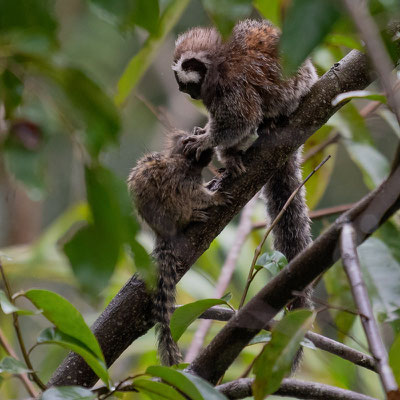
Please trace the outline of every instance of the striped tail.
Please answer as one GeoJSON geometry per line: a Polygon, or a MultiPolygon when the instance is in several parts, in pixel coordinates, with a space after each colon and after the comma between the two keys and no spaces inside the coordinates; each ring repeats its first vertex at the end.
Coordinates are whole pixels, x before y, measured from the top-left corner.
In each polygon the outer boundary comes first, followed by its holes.
{"type": "Polygon", "coordinates": [[[154,318],[157,323],[156,330],[158,338],[158,349],[159,355],[162,365],[172,366],[179,363],[182,359],[180,351],[175,341],[173,340],[170,329],[170,318],[175,306],[175,297],[177,278],[177,266],[179,262],[174,255],[171,246],[166,241],[159,239],[153,254],[158,262],[158,283],[154,307],[154,318]]]}

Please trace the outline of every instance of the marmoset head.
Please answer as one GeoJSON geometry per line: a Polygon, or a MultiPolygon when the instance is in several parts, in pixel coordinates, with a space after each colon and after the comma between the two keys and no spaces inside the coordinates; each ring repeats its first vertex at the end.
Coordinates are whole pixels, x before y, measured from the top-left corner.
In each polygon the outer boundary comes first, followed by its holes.
{"type": "Polygon", "coordinates": [[[176,41],[175,45],[174,62],[172,66],[180,91],[187,93],[194,99],[200,99],[202,85],[212,61],[213,57],[221,43],[221,38],[218,32],[213,28],[194,28],[180,35],[176,41]]]}

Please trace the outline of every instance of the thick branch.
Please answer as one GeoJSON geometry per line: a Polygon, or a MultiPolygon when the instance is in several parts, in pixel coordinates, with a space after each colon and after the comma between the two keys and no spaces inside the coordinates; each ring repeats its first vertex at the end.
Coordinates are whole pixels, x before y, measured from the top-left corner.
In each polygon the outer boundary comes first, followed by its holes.
{"type": "Polygon", "coordinates": [[[354,300],[360,313],[361,320],[367,339],[370,351],[376,360],[377,370],[380,376],[383,387],[386,393],[399,390],[392,371],[389,366],[387,353],[381,338],[377,324],[374,317],[366,286],[363,279],[362,275],[356,247],[355,238],[356,232],[351,224],[345,224],[342,229],[341,240],[341,251],[343,264],[348,278],[349,279],[354,300]]]}
{"type": "Polygon", "coordinates": [[[352,221],[357,233],[357,244],[359,244],[373,232],[396,210],[400,208],[400,166],[394,173],[376,190],[364,198],[351,209],[338,218],[333,225],[311,245],[296,257],[233,317],[193,362],[189,368],[191,372],[215,384],[235,359],[241,351],[260,330],[290,301],[294,298],[293,293],[302,291],[316,278],[334,263],[339,257],[339,237],[343,224],[352,221]]]}
{"type": "MultiPolygon", "coordinates": [[[[377,400],[377,399],[358,393],[351,391],[319,383],[301,381],[294,379],[284,379],[282,382],[281,387],[273,394],[279,396],[294,397],[298,399],[331,400],[377,400]]],[[[217,389],[229,399],[241,399],[252,396],[252,387],[253,379],[247,378],[242,378],[216,387],[217,389]]]]}
{"type": "MultiPolygon", "coordinates": [[[[264,135],[260,131],[260,137],[246,153],[243,159],[247,172],[238,178],[224,176],[219,185],[222,190],[230,192],[234,199],[233,204],[211,208],[209,221],[202,223],[192,223],[177,239],[175,244],[176,256],[181,260],[180,277],[184,274],[197,259],[209,246],[212,241],[253,196],[259,191],[276,169],[280,167],[300,145],[327,121],[332,114],[342,106],[332,107],[331,102],[338,94],[348,91],[364,89],[371,81],[367,59],[363,53],[353,50],[334,69],[326,73],[313,87],[296,112],[287,120],[282,120],[274,134],[264,135]]],[[[151,327],[151,305],[143,282],[133,276],[111,302],[92,327],[102,348],[108,365],[112,364],[129,345],[151,327]]],[[[79,356],[70,354],[59,367],[51,379],[48,385],[63,385],[76,384],[90,387],[98,380],[95,375],[79,356]]]]}

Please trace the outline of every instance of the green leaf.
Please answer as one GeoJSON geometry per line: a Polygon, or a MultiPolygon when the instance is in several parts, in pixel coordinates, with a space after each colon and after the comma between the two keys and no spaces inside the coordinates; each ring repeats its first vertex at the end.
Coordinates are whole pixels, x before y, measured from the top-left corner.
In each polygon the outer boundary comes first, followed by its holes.
{"type": "MultiPolygon", "coordinates": [[[[313,209],[316,207],[323,196],[329,184],[335,165],[335,157],[337,150],[337,145],[334,144],[327,147],[322,151],[319,151],[302,164],[302,170],[303,168],[302,174],[304,178],[310,174],[323,160],[326,156],[331,155],[331,159],[306,183],[306,201],[309,208],[313,209]]],[[[330,135],[333,135],[331,126],[324,125],[313,135],[306,142],[303,153],[306,155],[308,152],[328,139],[330,135]]]]}
{"type": "Polygon", "coordinates": [[[87,363],[101,380],[109,387],[111,383],[103,356],[100,357],[96,354],[83,342],[67,334],[56,328],[48,328],[41,332],[37,339],[38,344],[55,344],[79,354],[87,363]]]}
{"type": "Polygon", "coordinates": [[[12,33],[17,33],[27,37],[38,35],[45,36],[56,43],[57,24],[53,16],[54,1],[48,0],[11,0],[0,0],[0,32],[3,36],[12,33]]]}
{"type": "Polygon", "coordinates": [[[96,338],[87,325],[78,310],[69,302],[63,297],[51,291],[36,289],[32,289],[25,292],[24,296],[28,298],[37,308],[43,310],[43,315],[51,322],[62,332],[74,338],[83,343],[100,359],[104,361],[104,358],[100,347],[96,338]]]}
{"type": "Polygon", "coordinates": [[[52,387],[46,390],[41,396],[41,400],[91,400],[96,398],[97,396],[88,389],[82,387],[76,386],[59,386],[57,387],[52,387]]]}
{"type": "Polygon", "coordinates": [[[277,251],[267,252],[261,255],[257,261],[255,268],[258,269],[264,268],[268,270],[273,276],[277,275],[288,263],[286,258],[281,252],[277,251]]]}
{"type": "Polygon", "coordinates": [[[113,231],[109,232],[100,229],[93,225],[88,225],[78,230],[62,248],[69,260],[71,267],[83,290],[93,296],[98,295],[107,285],[114,271],[120,252],[120,244],[117,238],[112,235],[113,231]]]}
{"type": "Polygon", "coordinates": [[[0,373],[6,372],[12,374],[20,374],[32,372],[29,368],[27,368],[25,364],[20,361],[15,359],[15,358],[8,356],[3,358],[0,362],[0,373]]]}
{"type": "Polygon", "coordinates": [[[143,27],[151,33],[157,33],[159,18],[159,7],[158,0],[121,0],[117,1],[99,0],[91,0],[92,3],[101,8],[100,16],[103,16],[105,10],[108,17],[112,16],[112,19],[121,30],[127,30],[132,28],[136,25],[143,27]]]}
{"type": "Polygon", "coordinates": [[[385,321],[393,321],[399,318],[397,311],[400,307],[400,287],[398,283],[400,282],[400,263],[394,258],[389,249],[384,243],[377,238],[373,237],[364,242],[358,249],[359,258],[364,272],[369,290],[373,297],[373,301],[374,309],[384,314],[385,321]]]}
{"type": "Polygon", "coordinates": [[[278,389],[284,376],[290,372],[292,362],[298,350],[300,343],[308,329],[312,326],[314,315],[311,311],[305,310],[300,310],[287,313],[283,318],[274,328],[271,333],[271,340],[264,348],[261,354],[257,359],[253,368],[256,377],[252,387],[255,400],[261,400],[278,389]]]}
{"type": "Polygon", "coordinates": [[[161,17],[159,25],[159,29],[157,34],[151,34],[143,45],[140,51],[130,60],[121,77],[118,83],[117,93],[115,96],[115,103],[120,106],[124,103],[130,93],[135,87],[155,57],[160,47],[168,34],[179,19],[189,2],[189,0],[171,0],[168,4],[161,17]]]}
{"type": "Polygon", "coordinates": [[[353,91],[342,93],[336,96],[332,101],[332,105],[335,106],[342,102],[347,101],[353,99],[365,99],[369,100],[378,101],[384,104],[388,103],[387,102],[387,99],[385,95],[380,94],[365,90],[356,90],[358,91],[353,91]]]}
{"type": "Polygon", "coordinates": [[[225,38],[229,36],[236,22],[249,16],[252,11],[252,0],[220,0],[216,1],[212,0],[202,0],[203,6],[222,35],[225,38]]]}
{"type": "Polygon", "coordinates": [[[389,364],[392,369],[393,373],[398,384],[400,385],[400,333],[398,333],[390,349],[389,354],[389,364]]]}
{"type": "Polygon", "coordinates": [[[22,309],[16,306],[12,303],[11,303],[6,294],[3,290],[0,290],[0,305],[2,309],[5,314],[10,314],[15,312],[21,315],[32,315],[36,314],[33,311],[27,310],[22,309]]]}
{"type": "Polygon", "coordinates": [[[191,323],[197,319],[203,312],[216,305],[227,304],[225,300],[219,299],[204,299],[191,303],[187,304],[176,309],[171,318],[170,325],[172,336],[176,343],[191,323]]]}
{"type": "Polygon", "coordinates": [[[5,114],[6,119],[10,119],[16,107],[19,106],[22,100],[22,95],[24,86],[20,79],[15,75],[8,69],[5,69],[0,77],[0,87],[1,97],[4,104],[6,115],[5,114]]]}
{"type": "Polygon", "coordinates": [[[327,37],[325,42],[330,45],[337,46],[344,46],[351,49],[356,49],[360,51],[363,51],[363,47],[358,39],[352,37],[348,34],[329,34],[327,37]]]}
{"type": "Polygon", "coordinates": [[[379,185],[387,176],[390,170],[390,165],[387,159],[377,150],[373,146],[366,144],[358,143],[348,140],[342,140],[351,158],[360,169],[363,175],[365,184],[369,189],[373,189],[379,185]]]}
{"type": "Polygon", "coordinates": [[[226,301],[224,302],[229,302],[232,298],[232,294],[233,293],[229,292],[227,293],[219,299],[226,301]]]}
{"type": "Polygon", "coordinates": [[[280,8],[281,0],[267,0],[269,1],[261,0],[253,0],[253,4],[255,8],[259,11],[262,16],[272,22],[274,25],[279,26],[281,25],[281,13],[280,8]]]}
{"type": "Polygon", "coordinates": [[[160,378],[165,382],[175,387],[181,392],[186,395],[192,400],[203,400],[203,398],[199,391],[193,383],[180,371],[172,369],[167,367],[161,366],[151,366],[147,368],[146,373],[156,377],[160,378]]]}
{"type": "Polygon", "coordinates": [[[4,152],[4,158],[7,169],[14,177],[24,185],[30,198],[35,201],[42,200],[45,192],[44,169],[45,165],[42,153],[40,152],[36,152],[25,149],[21,146],[12,145],[7,143],[3,148],[4,152]]]}
{"type": "Polygon", "coordinates": [[[298,68],[309,55],[313,49],[322,42],[340,16],[340,9],[337,0],[293,0],[288,10],[283,25],[283,30],[280,45],[281,50],[283,54],[283,66],[287,74],[293,74],[298,68]],[[299,40],[300,36],[308,39],[306,40],[299,40]]]}
{"type": "Polygon", "coordinates": [[[165,383],[159,382],[143,379],[138,379],[133,382],[136,389],[148,395],[151,399],[158,400],[186,400],[183,396],[173,388],[165,383]]]}
{"type": "Polygon", "coordinates": [[[210,384],[206,381],[203,379],[199,377],[186,372],[182,372],[192,383],[196,385],[197,388],[205,400],[227,400],[227,398],[210,384]]]}
{"type": "Polygon", "coordinates": [[[265,332],[267,333],[262,333],[257,335],[249,342],[248,346],[251,345],[262,343],[268,343],[271,339],[271,333],[269,332],[265,332]]]}

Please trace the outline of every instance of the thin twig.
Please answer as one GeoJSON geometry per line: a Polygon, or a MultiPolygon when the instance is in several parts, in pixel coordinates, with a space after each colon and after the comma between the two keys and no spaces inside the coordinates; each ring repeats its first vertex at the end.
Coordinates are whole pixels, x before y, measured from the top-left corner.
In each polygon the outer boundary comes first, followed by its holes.
{"type": "MultiPolygon", "coordinates": [[[[330,400],[377,400],[377,399],[355,392],[319,383],[301,381],[296,379],[283,379],[280,388],[273,395],[292,397],[299,399],[330,400]]],[[[246,378],[244,379],[239,379],[216,387],[219,391],[230,399],[241,399],[252,396],[252,385],[255,379],[246,378]]]]}
{"type": "Polygon", "coordinates": [[[343,225],[340,241],[341,251],[343,263],[346,273],[350,282],[351,288],[355,302],[361,314],[361,320],[367,339],[370,350],[376,361],[377,369],[381,379],[383,387],[386,393],[394,392],[398,391],[398,387],[392,371],[388,363],[388,356],[379,333],[378,327],[374,317],[366,286],[363,280],[360,266],[356,248],[356,234],[353,225],[347,223],[343,225]]]}
{"type": "Polygon", "coordinates": [[[308,151],[304,154],[302,163],[304,164],[305,163],[310,159],[330,145],[338,142],[341,137],[341,134],[335,130],[326,140],[313,147],[308,151]]]}
{"type": "MultiPolygon", "coordinates": [[[[18,314],[15,312],[12,313],[13,319],[13,323],[22,354],[27,367],[31,370],[30,375],[33,381],[38,385],[41,390],[45,390],[46,386],[40,379],[36,373],[32,365],[26,349],[25,344],[23,340],[22,333],[19,325],[18,314]]],[[[1,260],[0,261],[0,272],[2,276],[9,301],[14,304],[14,301],[12,297],[12,292],[4,271],[1,260]]]]}
{"type": "MultiPolygon", "coordinates": [[[[214,292],[214,297],[219,298],[224,295],[232,278],[242,246],[251,231],[251,218],[258,195],[256,195],[243,209],[237,229],[235,238],[224,264],[223,265],[214,292]]],[[[204,342],[206,336],[212,324],[212,320],[203,320],[200,323],[187,352],[184,361],[190,363],[196,357],[204,342]]]]}
{"type": "Polygon", "coordinates": [[[266,231],[262,240],[255,250],[254,255],[243,294],[238,308],[240,309],[243,305],[245,301],[250,285],[255,275],[254,271],[256,262],[261,252],[263,246],[268,236],[272,230],[280,220],[294,198],[300,190],[311,177],[332,157],[329,154],[318,166],[313,169],[310,173],[294,191],[290,196],[279,213],[266,231]]]}
{"type": "MultiPolygon", "coordinates": [[[[314,332],[308,331],[305,336],[307,338],[318,348],[340,357],[357,365],[371,370],[376,371],[375,363],[373,358],[366,354],[334,340],[314,332]]],[[[221,306],[214,306],[203,313],[199,318],[210,319],[221,321],[227,321],[234,315],[234,311],[221,306]]],[[[268,330],[276,323],[272,321],[264,328],[268,330]]]]}
{"type": "MultiPolygon", "coordinates": [[[[1,329],[0,330],[0,346],[3,347],[3,348],[7,355],[9,355],[15,359],[18,360],[18,356],[17,355],[14,351],[11,345],[9,344],[7,339],[1,329]]],[[[37,394],[35,389],[28,377],[26,373],[22,373],[15,376],[19,377],[30,396],[35,397],[37,394]]]]}

